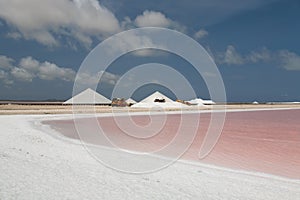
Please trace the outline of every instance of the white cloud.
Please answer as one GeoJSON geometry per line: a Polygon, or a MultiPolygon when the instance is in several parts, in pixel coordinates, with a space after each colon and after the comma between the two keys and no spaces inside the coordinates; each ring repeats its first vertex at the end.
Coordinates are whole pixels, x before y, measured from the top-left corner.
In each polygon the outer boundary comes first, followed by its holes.
{"type": "Polygon", "coordinates": [[[150,11],[146,10],[147,11],[144,11],[142,15],[137,16],[135,20],[135,24],[139,27],[168,27],[172,24],[172,20],[168,19],[165,15],[159,12],[154,11],[150,11]]]}
{"type": "Polygon", "coordinates": [[[244,64],[244,60],[242,56],[237,52],[234,46],[230,45],[227,48],[223,57],[223,61],[222,62],[229,65],[239,65],[244,64]]]}
{"type": "MultiPolygon", "coordinates": [[[[24,58],[20,59],[19,64],[15,66],[11,65],[10,64],[10,68],[0,69],[0,81],[7,85],[15,82],[16,81],[31,82],[35,79],[45,80],[50,81],[61,80],[69,82],[75,80],[76,73],[73,69],[69,68],[61,67],[53,63],[47,61],[41,62],[29,56],[24,58]]],[[[81,83],[82,85],[91,86],[97,85],[101,76],[101,82],[104,83],[114,85],[120,77],[118,75],[107,72],[101,71],[97,73],[80,73],[77,77],[77,81],[81,83]]],[[[5,60],[11,62],[15,62],[14,60],[8,57],[0,55],[0,58],[5,58],[5,60]]]]}
{"type": "Polygon", "coordinates": [[[3,80],[8,78],[8,73],[3,70],[0,70],[0,79],[3,80]]]}
{"type": "MultiPolygon", "coordinates": [[[[238,52],[234,46],[230,45],[228,45],[225,52],[221,53],[218,53],[217,56],[212,56],[216,58],[216,62],[220,64],[235,65],[241,65],[249,63],[267,62],[271,62],[274,58],[274,56],[272,52],[266,48],[265,47],[259,50],[255,51],[251,51],[249,54],[243,55],[238,52]]],[[[212,54],[211,50],[209,54],[212,54]]]]}
{"type": "Polygon", "coordinates": [[[264,47],[260,49],[251,51],[250,53],[243,55],[242,55],[238,52],[234,46],[230,45],[229,45],[224,53],[220,53],[217,55],[217,59],[216,61],[220,64],[237,65],[241,65],[249,63],[257,63],[262,62],[266,63],[269,62],[273,62],[277,59],[278,55],[278,52],[273,52],[268,49],[264,47]]]}
{"type": "Polygon", "coordinates": [[[7,37],[10,38],[17,40],[22,38],[22,35],[18,32],[9,32],[8,34],[7,32],[7,37]]]}
{"type": "Polygon", "coordinates": [[[121,26],[122,30],[127,30],[131,29],[136,28],[136,27],[132,21],[129,17],[125,17],[123,21],[121,22],[121,26]]]}
{"type": "Polygon", "coordinates": [[[101,81],[105,82],[109,84],[114,85],[116,84],[119,78],[119,76],[115,74],[109,72],[105,72],[101,71],[102,72],[99,72],[101,76],[101,81]]]}
{"type": "Polygon", "coordinates": [[[40,43],[44,45],[51,46],[59,46],[59,41],[55,39],[55,36],[53,34],[46,30],[37,30],[29,33],[25,33],[23,32],[24,37],[27,39],[34,39],[40,43]]]}
{"type": "Polygon", "coordinates": [[[29,72],[26,69],[15,67],[11,70],[11,75],[16,79],[19,81],[30,82],[32,81],[35,76],[34,74],[29,72]]]}
{"type": "Polygon", "coordinates": [[[8,58],[7,56],[0,55],[0,69],[9,69],[13,66],[14,60],[12,58],[8,58]]]}
{"type": "Polygon", "coordinates": [[[84,72],[78,73],[76,77],[76,83],[80,86],[85,88],[88,87],[93,87],[97,85],[98,85],[99,81],[102,83],[104,83],[112,85],[116,84],[117,80],[118,82],[119,77],[118,75],[107,72],[101,71],[97,73],[92,73],[84,72]],[[99,80],[100,78],[101,76],[101,81],[99,80]]]}
{"type": "Polygon", "coordinates": [[[1,70],[0,71],[0,79],[3,79],[7,77],[7,73],[5,71],[1,70]]]}
{"type": "Polygon", "coordinates": [[[0,55],[0,62],[6,67],[0,70],[0,80],[6,84],[10,84],[15,81],[19,81],[32,82],[34,78],[38,78],[42,80],[53,80],[74,81],[76,73],[73,69],[58,66],[55,64],[47,61],[41,62],[29,56],[21,59],[20,60],[18,65],[13,65],[14,60],[6,56],[0,55]]]}
{"type": "Polygon", "coordinates": [[[41,79],[42,80],[49,80],[60,79],[66,81],[73,81],[76,73],[75,71],[69,68],[60,67],[55,64],[46,61],[42,63],[37,60],[36,60],[31,57],[21,58],[19,65],[19,68],[25,70],[33,75],[33,77],[37,77],[41,79]]]}
{"type": "Polygon", "coordinates": [[[202,29],[201,29],[195,33],[194,36],[195,39],[201,39],[208,35],[208,32],[206,30],[202,29]]]}
{"type": "Polygon", "coordinates": [[[18,38],[21,36],[28,40],[34,40],[42,44],[49,46],[55,46],[59,45],[58,36],[62,35],[77,39],[83,44],[87,46],[91,45],[92,37],[105,37],[120,30],[119,23],[114,14],[104,7],[100,5],[97,0],[72,0],[74,1],[66,0],[28,0],[24,1],[16,0],[2,0],[0,3],[0,17],[10,26],[16,29],[18,31],[8,34],[13,38],[18,38]]]}
{"type": "Polygon", "coordinates": [[[7,33],[7,37],[15,39],[23,38],[27,40],[33,40],[46,46],[53,47],[61,45],[62,40],[66,44],[75,49],[77,48],[75,44],[80,43],[83,47],[90,48],[95,40],[101,40],[115,33],[132,28],[149,26],[156,27],[162,27],[174,29],[182,32],[186,32],[186,27],[170,19],[160,12],[146,10],[132,21],[128,16],[120,23],[113,13],[103,6],[100,5],[98,0],[28,0],[24,1],[16,0],[2,0],[0,3],[0,18],[12,29],[7,33]]]}
{"type": "Polygon", "coordinates": [[[8,72],[5,71],[0,69],[0,80],[6,85],[10,85],[14,83],[12,82],[14,81],[10,80],[8,72]]]}
{"type": "Polygon", "coordinates": [[[139,15],[135,18],[134,23],[137,27],[158,27],[169,28],[177,30],[183,32],[185,32],[186,27],[185,27],[177,22],[172,20],[168,18],[162,13],[161,12],[145,10],[142,15],[139,15]]]}
{"type": "Polygon", "coordinates": [[[266,62],[271,61],[272,57],[272,55],[271,51],[264,47],[264,48],[261,49],[257,51],[253,51],[248,55],[247,55],[246,59],[250,62],[254,63],[261,62],[266,62]]]}
{"type": "MultiPolygon", "coordinates": [[[[238,65],[258,63],[267,63],[271,64],[276,65],[286,70],[293,71],[300,70],[300,55],[297,54],[288,50],[271,51],[265,47],[261,48],[261,49],[256,51],[252,51],[244,56],[243,56],[238,52],[236,50],[233,45],[229,45],[224,53],[218,53],[216,58],[215,61],[220,64],[234,65],[238,65]]],[[[208,51],[211,53],[210,49],[208,47],[208,51]]]]}
{"type": "Polygon", "coordinates": [[[33,72],[38,72],[40,66],[40,62],[36,60],[31,57],[24,57],[26,58],[22,58],[19,63],[19,65],[20,67],[30,71],[33,72]]]}
{"type": "Polygon", "coordinates": [[[112,54],[118,54],[118,52],[122,51],[132,51],[133,49],[137,49],[137,51],[134,52],[134,55],[139,56],[149,56],[158,55],[158,52],[154,50],[148,49],[147,48],[151,47],[155,47],[159,48],[159,47],[163,48],[164,47],[160,44],[154,44],[153,40],[149,37],[148,36],[138,35],[138,33],[134,32],[130,33],[127,33],[125,39],[121,37],[115,37],[111,44],[107,50],[112,54]],[[138,49],[142,49],[140,50],[138,50],[138,49]]]}
{"type": "Polygon", "coordinates": [[[58,66],[52,63],[46,61],[46,62],[40,64],[39,70],[37,74],[38,77],[43,80],[49,80],[60,79],[66,81],[73,81],[76,73],[75,71],[69,68],[58,67],[58,66]]]}
{"type": "Polygon", "coordinates": [[[73,34],[76,40],[77,39],[82,45],[83,43],[83,45],[86,49],[90,48],[93,42],[92,38],[86,35],[79,32],[77,32],[73,34]]]}
{"type": "Polygon", "coordinates": [[[287,50],[281,50],[280,52],[279,50],[278,56],[281,62],[283,68],[287,70],[300,70],[300,56],[293,52],[291,52],[287,50]]]}

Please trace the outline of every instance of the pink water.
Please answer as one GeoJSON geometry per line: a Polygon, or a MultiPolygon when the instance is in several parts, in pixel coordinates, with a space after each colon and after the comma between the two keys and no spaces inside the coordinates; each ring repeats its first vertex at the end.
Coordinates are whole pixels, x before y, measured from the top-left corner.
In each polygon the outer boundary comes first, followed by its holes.
{"type": "MultiPolygon", "coordinates": [[[[207,157],[201,160],[198,157],[199,149],[203,141],[211,117],[209,113],[200,115],[200,126],[197,131],[197,134],[191,146],[180,159],[192,160],[230,168],[261,172],[271,174],[292,178],[300,179],[300,110],[294,110],[247,111],[239,112],[228,112],[222,133],[215,147],[207,157]]],[[[165,146],[174,138],[180,125],[181,115],[171,114],[167,116],[163,127],[157,134],[149,138],[143,139],[132,137],[124,133],[118,126],[115,120],[111,117],[102,117],[96,119],[107,136],[119,147],[132,150],[143,151],[152,151],[165,146]]],[[[55,120],[44,122],[64,135],[71,138],[79,139],[74,124],[74,120],[55,120]]],[[[96,129],[92,119],[81,119],[75,122],[85,127],[83,141],[99,145],[107,145],[95,133],[96,129]]],[[[143,134],[150,130],[146,127],[149,123],[161,120],[161,117],[153,115],[151,121],[149,116],[132,116],[133,122],[145,128],[139,134],[143,134]]],[[[192,124],[199,116],[195,114],[185,114],[185,117],[191,125],[190,129],[194,128],[192,124]]],[[[129,117],[118,117],[118,121],[127,120],[129,117]]],[[[156,128],[152,126],[150,129],[156,128]]],[[[189,131],[187,127],[187,135],[189,131]]]]}

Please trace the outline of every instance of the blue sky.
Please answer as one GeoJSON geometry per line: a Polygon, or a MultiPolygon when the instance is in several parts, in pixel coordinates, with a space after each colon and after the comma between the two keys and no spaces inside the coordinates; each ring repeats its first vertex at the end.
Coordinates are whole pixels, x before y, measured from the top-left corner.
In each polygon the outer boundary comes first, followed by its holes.
{"type": "MultiPolygon", "coordinates": [[[[232,102],[271,101],[300,101],[300,42],[299,38],[300,32],[300,2],[296,0],[247,0],[243,1],[233,0],[201,0],[197,1],[189,0],[160,1],[156,0],[149,1],[131,0],[116,1],[78,0],[28,0],[24,1],[12,0],[0,0],[0,99],[28,99],[32,100],[55,99],[68,99],[72,94],[73,83],[76,73],[84,59],[93,48],[104,39],[116,33],[137,27],[152,26],[168,28],[183,32],[198,41],[214,59],[223,78],[228,100],[232,102]]],[[[154,55],[140,57],[133,55],[128,55],[113,63],[109,72],[98,90],[109,97],[116,81],[127,70],[139,64],[157,62],[172,66],[187,76],[191,82],[198,96],[204,98],[209,98],[209,94],[202,80],[194,76],[194,72],[188,66],[189,64],[171,54],[165,55],[160,56],[154,55]]],[[[172,92],[162,86],[157,81],[153,80],[154,84],[141,87],[133,96],[138,100],[158,89],[172,96],[172,92]]]]}

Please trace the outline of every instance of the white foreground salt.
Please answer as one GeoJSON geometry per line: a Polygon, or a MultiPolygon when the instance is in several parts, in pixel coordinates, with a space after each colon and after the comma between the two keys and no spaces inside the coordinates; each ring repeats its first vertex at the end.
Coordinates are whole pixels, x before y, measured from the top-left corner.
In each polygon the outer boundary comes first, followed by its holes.
{"type": "MultiPolygon", "coordinates": [[[[0,116],[0,199],[108,199],[202,199],[206,200],[213,199],[251,199],[260,200],[289,199],[293,200],[300,199],[300,180],[293,180],[260,174],[239,172],[211,166],[180,161],[160,171],[148,174],[137,175],[121,173],[106,167],[98,162],[77,142],[58,135],[40,124],[41,120],[52,119],[68,118],[72,115],[47,115],[37,116],[21,115],[19,116],[0,116]]],[[[102,149],[113,157],[116,152],[108,149],[102,149]]]]}

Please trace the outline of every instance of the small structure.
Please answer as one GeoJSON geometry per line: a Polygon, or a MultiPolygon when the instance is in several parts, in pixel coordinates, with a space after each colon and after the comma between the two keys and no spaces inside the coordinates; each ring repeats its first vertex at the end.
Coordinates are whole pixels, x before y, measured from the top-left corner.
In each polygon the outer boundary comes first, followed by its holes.
{"type": "Polygon", "coordinates": [[[191,103],[189,104],[191,105],[200,106],[213,105],[217,104],[213,101],[211,100],[204,100],[200,98],[195,98],[197,99],[193,99],[187,102],[191,103]]]}
{"type": "Polygon", "coordinates": [[[192,105],[190,102],[178,99],[175,101],[189,106],[192,105]]]}
{"type": "Polygon", "coordinates": [[[126,100],[127,105],[130,106],[131,106],[137,103],[136,101],[131,98],[130,98],[126,100]]]}
{"type": "Polygon", "coordinates": [[[190,105],[197,106],[204,106],[203,101],[202,99],[198,98],[188,101],[190,104],[190,105]]]}
{"type": "Polygon", "coordinates": [[[112,101],[112,105],[111,103],[112,107],[124,107],[128,106],[128,105],[124,98],[113,98],[112,101]]]}
{"type": "Polygon", "coordinates": [[[216,103],[214,101],[210,100],[203,100],[203,104],[206,105],[215,105],[216,103]]]}
{"type": "Polygon", "coordinates": [[[111,100],[108,99],[102,95],[93,90],[89,88],[85,90],[71,98],[63,103],[65,105],[111,105],[111,100]]]}

